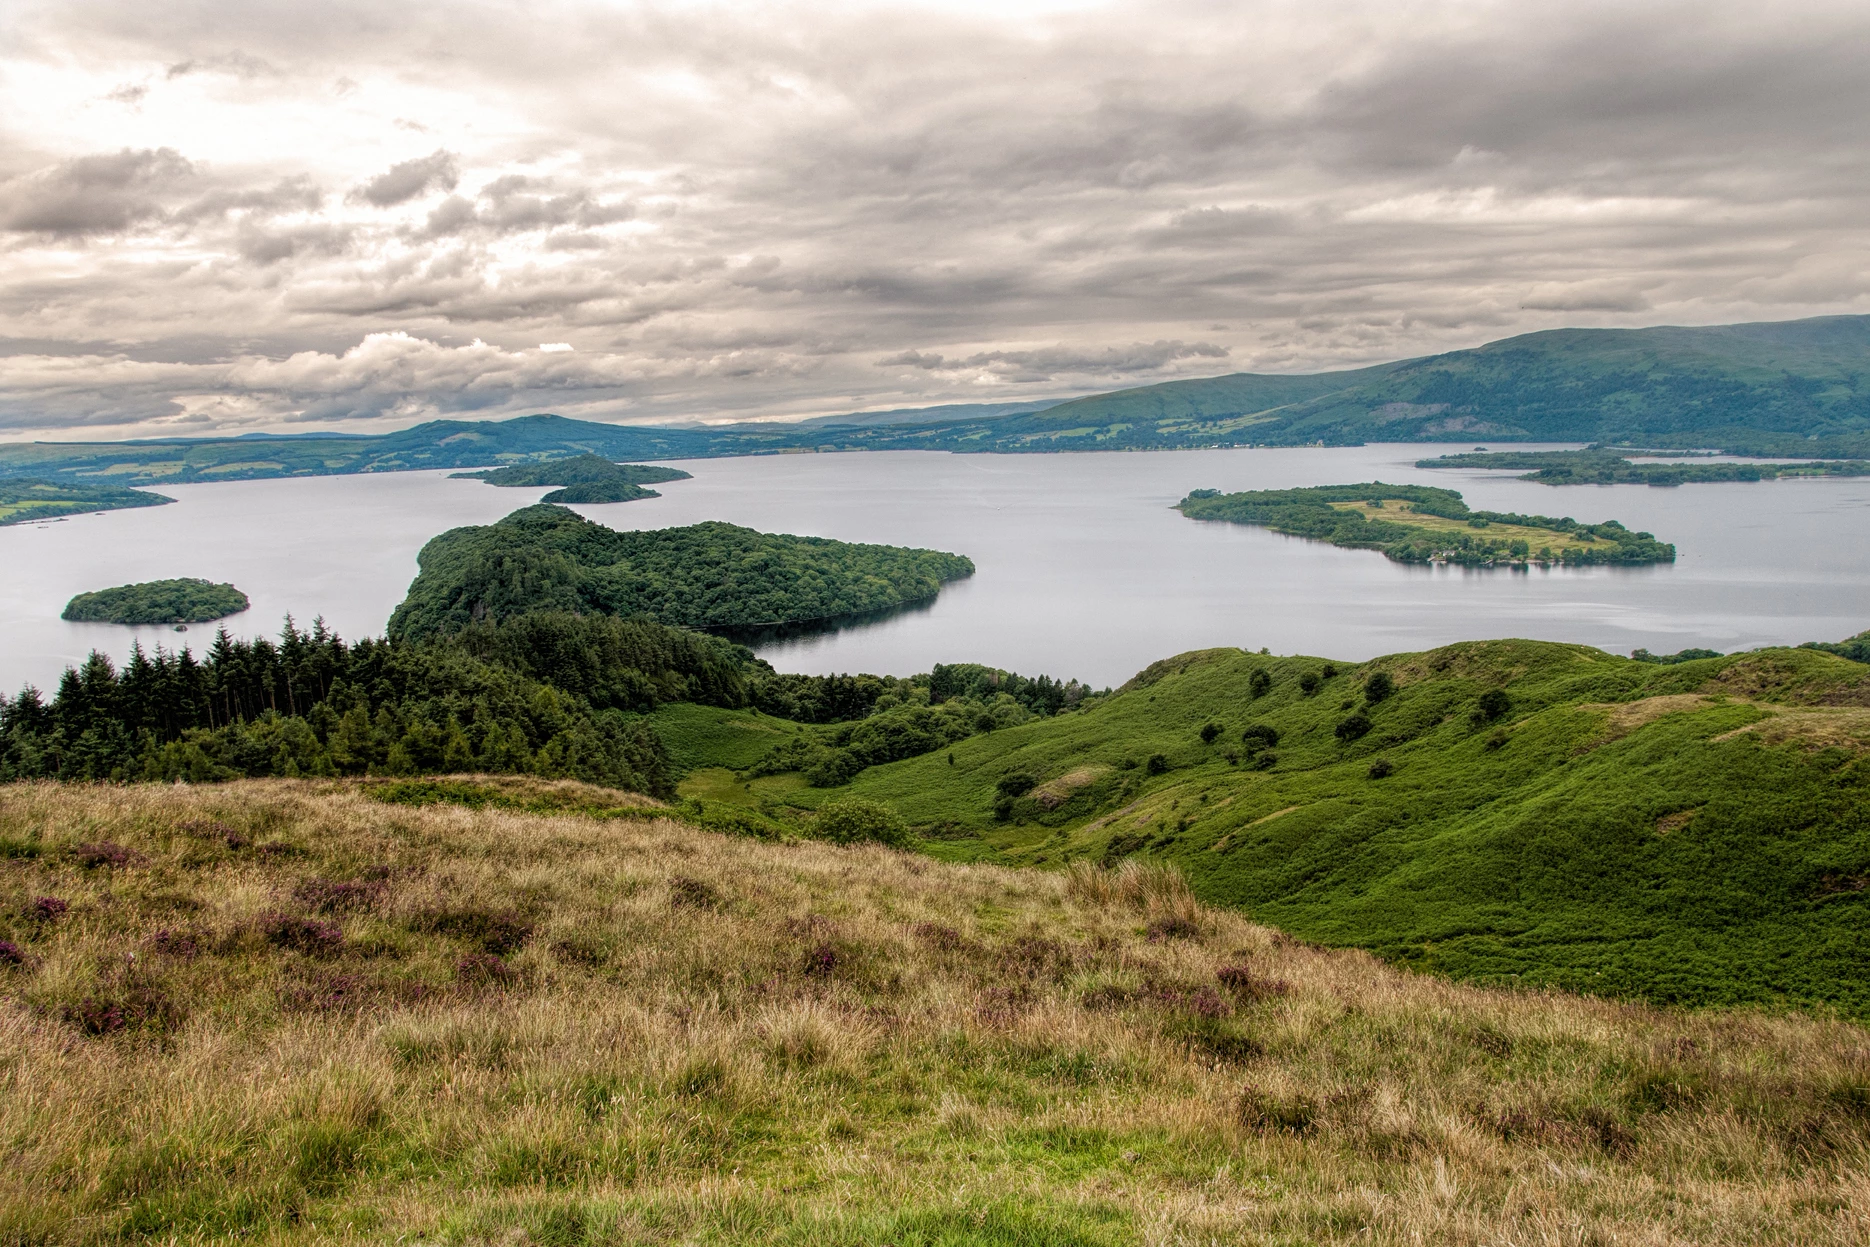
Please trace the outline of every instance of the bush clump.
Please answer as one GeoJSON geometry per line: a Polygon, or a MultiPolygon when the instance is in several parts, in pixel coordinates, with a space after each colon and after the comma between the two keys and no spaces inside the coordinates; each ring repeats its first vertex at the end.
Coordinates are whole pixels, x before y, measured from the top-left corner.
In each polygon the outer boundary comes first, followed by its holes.
{"type": "Polygon", "coordinates": [[[817,833],[821,838],[842,844],[872,841],[894,846],[904,844],[908,838],[906,826],[892,808],[879,802],[859,797],[845,797],[827,803],[820,809],[816,824],[817,833]]]}

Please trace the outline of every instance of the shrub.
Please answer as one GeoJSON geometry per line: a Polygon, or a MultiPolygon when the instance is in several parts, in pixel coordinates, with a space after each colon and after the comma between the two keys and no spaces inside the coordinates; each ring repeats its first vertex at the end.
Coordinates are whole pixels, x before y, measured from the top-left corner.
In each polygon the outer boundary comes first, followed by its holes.
{"type": "Polygon", "coordinates": [[[1228,965],[1215,972],[1217,981],[1237,998],[1246,1001],[1256,1001],[1286,995],[1291,991],[1290,985],[1283,980],[1264,977],[1257,974],[1249,967],[1244,965],[1228,965]]]}
{"type": "Polygon", "coordinates": [[[818,835],[835,843],[848,844],[863,841],[875,841],[889,845],[900,845],[907,841],[907,830],[899,816],[887,805],[861,797],[846,797],[827,803],[820,809],[816,824],[818,835]]]}
{"type": "Polygon", "coordinates": [[[500,956],[516,951],[533,934],[533,924],[520,914],[510,911],[496,911],[474,907],[449,910],[432,911],[419,915],[414,924],[418,929],[465,939],[478,944],[485,953],[500,956]]]}
{"type": "Polygon", "coordinates": [[[335,923],[281,913],[259,915],[253,925],[271,945],[313,956],[330,956],[340,951],[343,943],[342,929],[335,923]]]}
{"type": "Polygon", "coordinates": [[[73,856],[81,866],[92,869],[105,866],[120,867],[130,864],[136,855],[124,846],[111,842],[80,843],[72,849],[73,856]]]}
{"type": "Polygon", "coordinates": [[[1144,768],[1147,775],[1154,776],[1164,774],[1171,769],[1169,759],[1163,753],[1154,753],[1149,756],[1144,764],[1144,768]]]}
{"type": "Polygon", "coordinates": [[[1490,751],[1495,751],[1504,747],[1508,742],[1508,737],[1504,729],[1495,729],[1484,742],[1484,748],[1490,751]]]}
{"type": "Polygon", "coordinates": [[[1242,740],[1250,749],[1270,748],[1276,745],[1280,738],[1280,734],[1276,728],[1265,724],[1255,724],[1246,728],[1242,734],[1242,740]]]}
{"type": "Polygon", "coordinates": [[[1035,787],[1038,781],[1032,775],[1022,772],[1015,772],[1001,777],[997,784],[997,792],[1003,796],[1016,798],[1023,795],[1035,787]]]}
{"type": "Polygon", "coordinates": [[[1266,770],[1271,769],[1276,766],[1279,760],[1279,755],[1271,750],[1266,750],[1259,753],[1254,759],[1257,769],[1266,770]]]}
{"type": "Polygon", "coordinates": [[[39,925],[49,924],[69,912],[69,902],[59,898],[47,896],[40,896],[33,899],[25,908],[23,916],[29,921],[39,925]]]}
{"type": "Polygon", "coordinates": [[[1395,767],[1388,759],[1379,758],[1372,763],[1368,771],[1368,777],[1373,780],[1385,778],[1394,773],[1395,767]]]}
{"type": "Polygon", "coordinates": [[[1373,724],[1368,716],[1360,711],[1352,714],[1337,724],[1334,730],[1336,737],[1342,742],[1348,744],[1365,736],[1372,730],[1373,724]]]}
{"type": "Polygon", "coordinates": [[[809,977],[828,978],[835,972],[840,960],[836,947],[828,941],[820,941],[806,951],[802,968],[804,973],[809,977]]]}
{"type": "Polygon", "coordinates": [[[1303,695],[1309,697],[1316,694],[1322,682],[1318,673],[1309,671],[1302,674],[1299,678],[1299,685],[1303,695]]]}
{"type": "Polygon", "coordinates": [[[1219,737],[1223,730],[1219,723],[1209,722],[1202,726],[1199,733],[1200,739],[1204,745],[1211,745],[1219,737]]]}
{"type": "Polygon", "coordinates": [[[25,963],[26,956],[16,943],[5,940],[0,940],[0,965],[20,965],[25,963]]]}
{"type": "Polygon", "coordinates": [[[1159,942],[1164,940],[1193,938],[1199,935],[1199,925],[1188,919],[1175,914],[1154,919],[1146,926],[1146,937],[1151,942],[1159,942]]]}
{"type": "Polygon", "coordinates": [[[374,904],[384,888],[382,880],[348,881],[344,882],[313,878],[299,882],[293,893],[296,900],[319,913],[328,914],[365,909],[374,904]]]}
{"type": "Polygon", "coordinates": [[[1504,717],[1511,711],[1511,699],[1503,689],[1494,688],[1482,693],[1477,704],[1476,715],[1479,720],[1485,722],[1494,722],[1504,717]]]}
{"type": "Polygon", "coordinates": [[[1368,702],[1375,704],[1382,702],[1391,696],[1395,690],[1394,679],[1386,672],[1378,671],[1371,674],[1364,683],[1364,693],[1368,702]]]}
{"type": "Polygon", "coordinates": [[[1256,700],[1270,691],[1272,681],[1269,673],[1262,668],[1256,668],[1249,677],[1248,685],[1250,698],[1256,700]]]}

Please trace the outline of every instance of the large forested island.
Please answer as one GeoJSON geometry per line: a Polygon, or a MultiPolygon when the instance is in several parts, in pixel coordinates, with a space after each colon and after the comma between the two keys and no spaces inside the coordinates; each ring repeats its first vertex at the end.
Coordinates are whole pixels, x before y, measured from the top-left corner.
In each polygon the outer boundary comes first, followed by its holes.
{"type": "Polygon", "coordinates": [[[17,524],[108,510],[156,506],[175,502],[173,498],[142,490],[103,485],[18,478],[0,480],[0,526],[17,524]]]}
{"type": "Polygon", "coordinates": [[[476,622],[544,610],[652,618],[664,623],[711,629],[752,629],[828,622],[885,611],[934,598],[943,583],[973,574],[973,564],[966,557],[935,551],[765,533],[720,522],[649,531],[619,531],[591,522],[562,507],[542,504],[514,512],[494,525],[453,529],[431,540],[418,555],[420,573],[389,622],[390,635],[412,639],[460,630],[476,622]]]}
{"type": "Polygon", "coordinates": [[[1450,563],[1463,565],[1652,563],[1674,561],[1675,548],[1645,532],[1633,532],[1614,520],[1582,525],[1573,519],[1469,510],[1458,492],[1438,488],[1370,483],[1224,494],[1215,490],[1195,490],[1177,506],[1192,519],[1248,524],[1345,547],[1381,550],[1390,560],[1408,563],[1450,563]]]}
{"type": "Polygon", "coordinates": [[[1514,470],[1522,472],[1520,479],[1549,485],[1638,484],[1670,487],[1693,483],[1744,482],[1813,477],[1858,477],[1870,475],[1870,460],[1804,460],[1788,463],[1754,462],[1635,462],[1632,458],[1645,452],[1594,447],[1575,451],[1479,451],[1418,460],[1418,468],[1514,470]]]}
{"type": "Polygon", "coordinates": [[[589,452],[563,459],[455,474],[451,479],[477,479],[500,487],[562,486],[541,498],[543,503],[611,503],[658,497],[658,492],[644,485],[691,478],[691,474],[678,469],[650,465],[620,464],[589,452]]]}
{"type": "Polygon", "coordinates": [[[212,582],[202,578],[180,578],[124,585],[74,596],[60,616],[67,621],[104,622],[131,625],[156,624],[182,624],[212,621],[249,609],[249,597],[232,584],[212,582]]]}

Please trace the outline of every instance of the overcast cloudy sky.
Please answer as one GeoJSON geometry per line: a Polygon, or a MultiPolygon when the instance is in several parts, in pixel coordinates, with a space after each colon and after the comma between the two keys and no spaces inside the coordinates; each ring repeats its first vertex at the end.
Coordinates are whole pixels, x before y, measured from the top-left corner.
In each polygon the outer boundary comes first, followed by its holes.
{"type": "Polygon", "coordinates": [[[1870,5],[1855,3],[1214,3],[713,4],[12,0],[0,9],[0,438],[385,428],[445,414],[547,411],[615,421],[722,420],[953,402],[1007,402],[1238,370],[1313,371],[1465,346],[1540,327],[1776,319],[1870,308],[1870,5]]]}

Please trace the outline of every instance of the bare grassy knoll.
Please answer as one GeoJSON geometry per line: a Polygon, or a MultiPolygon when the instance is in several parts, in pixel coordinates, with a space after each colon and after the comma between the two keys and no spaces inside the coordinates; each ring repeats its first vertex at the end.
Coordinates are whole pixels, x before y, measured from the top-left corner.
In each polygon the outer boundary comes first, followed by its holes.
{"type": "MultiPolygon", "coordinates": [[[[1866,1233],[1870,1032],[1842,1021],[1736,1012],[1679,1013],[1560,995],[1476,989],[1398,972],[1359,952],[1324,952],[1200,904],[1162,867],[1041,871],[945,864],[880,848],[726,838],[665,820],[383,804],[343,781],[267,780],[210,787],[0,787],[0,1243],[174,1240],[852,1244],[1485,1243],[1859,1243],[1866,1233]]],[[[584,791],[561,783],[543,796],[576,805],[584,791]]],[[[615,794],[589,789],[591,806],[618,809],[615,794]]]]}

